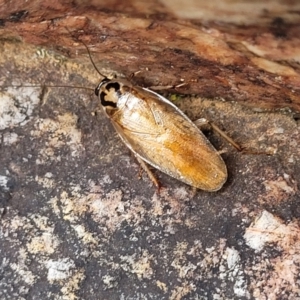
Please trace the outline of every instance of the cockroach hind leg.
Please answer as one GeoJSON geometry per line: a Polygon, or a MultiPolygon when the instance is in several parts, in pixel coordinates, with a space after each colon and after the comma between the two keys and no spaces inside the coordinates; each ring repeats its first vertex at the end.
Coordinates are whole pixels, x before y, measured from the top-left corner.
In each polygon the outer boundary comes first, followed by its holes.
{"type": "Polygon", "coordinates": [[[275,154],[275,151],[267,151],[269,150],[261,151],[253,149],[249,149],[249,148],[242,147],[240,151],[242,154],[251,155],[268,155],[270,156],[275,154]]]}
{"type": "Polygon", "coordinates": [[[213,128],[212,129],[215,131],[229,143],[236,149],[239,151],[242,151],[242,147],[239,145],[229,136],[222,130],[216,125],[214,123],[210,122],[209,121],[209,125],[213,128]]]}
{"type": "Polygon", "coordinates": [[[136,155],[134,155],[142,168],[147,174],[153,183],[157,188],[159,191],[161,187],[158,181],[155,176],[144,161],[136,155]]]}
{"type": "Polygon", "coordinates": [[[237,150],[243,154],[260,155],[272,155],[275,153],[271,153],[267,151],[261,151],[249,149],[245,147],[243,147],[239,145],[230,137],[222,130],[216,125],[214,123],[210,122],[208,122],[212,129],[215,131],[229,143],[237,150]]]}
{"type": "Polygon", "coordinates": [[[242,147],[241,147],[230,137],[222,130],[216,125],[210,121],[204,118],[202,118],[197,120],[193,123],[198,127],[203,129],[207,129],[210,128],[214,130],[215,131],[229,143],[235,148],[239,151],[242,151],[242,147]]]}
{"type": "Polygon", "coordinates": [[[195,119],[194,124],[200,129],[206,131],[211,130],[212,128],[208,120],[204,118],[201,118],[196,120],[195,119]]]}
{"type": "Polygon", "coordinates": [[[155,91],[166,90],[171,90],[169,89],[177,90],[175,89],[180,88],[187,85],[187,83],[181,83],[176,85],[160,86],[151,86],[148,88],[155,91]]]}
{"type": "MultiPolygon", "coordinates": [[[[201,128],[205,127],[205,129],[208,127],[212,128],[215,131],[230,144],[238,151],[244,154],[261,155],[261,154],[268,155],[272,155],[275,153],[271,153],[266,151],[259,151],[246,148],[239,145],[229,136],[215,124],[212,122],[204,118],[200,119],[199,119],[194,122],[196,126],[201,128]]],[[[218,152],[220,153],[219,154],[227,152],[223,150],[222,150],[218,152]]]]}

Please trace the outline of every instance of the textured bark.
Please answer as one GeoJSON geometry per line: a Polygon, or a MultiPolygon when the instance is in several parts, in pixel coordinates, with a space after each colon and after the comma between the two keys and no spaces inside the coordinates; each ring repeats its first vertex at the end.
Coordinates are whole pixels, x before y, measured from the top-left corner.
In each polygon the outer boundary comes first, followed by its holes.
{"type": "MultiPolygon", "coordinates": [[[[78,40],[84,41],[89,47],[100,69],[128,76],[133,72],[143,71],[141,75],[135,79],[138,84],[146,86],[161,86],[176,85],[182,78],[189,84],[178,91],[184,94],[197,94],[204,97],[218,97],[228,100],[238,101],[251,106],[272,109],[289,107],[295,110],[300,110],[300,83],[298,50],[300,46],[299,18],[287,18],[293,13],[297,16],[297,4],[280,7],[283,11],[277,12],[280,18],[268,13],[257,19],[258,24],[251,24],[246,27],[239,24],[229,25],[231,13],[227,12],[227,24],[208,23],[204,25],[197,20],[183,21],[178,18],[159,2],[133,1],[129,2],[115,1],[107,3],[107,1],[78,2],[70,1],[34,1],[23,2],[11,1],[0,6],[1,32],[2,37],[18,37],[28,43],[58,50],[72,57],[78,56],[82,61],[87,59],[87,50],[78,40]]],[[[242,11],[247,16],[252,17],[251,11],[242,11]]]]}

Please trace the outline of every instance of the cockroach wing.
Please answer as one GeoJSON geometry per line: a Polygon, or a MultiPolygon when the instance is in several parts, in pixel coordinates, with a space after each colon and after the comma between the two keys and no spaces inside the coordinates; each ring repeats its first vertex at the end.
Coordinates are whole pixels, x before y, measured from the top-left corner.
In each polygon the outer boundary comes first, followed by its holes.
{"type": "Polygon", "coordinates": [[[171,176],[179,180],[197,188],[208,191],[215,191],[221,189],[227,178],[227,171],[225,163],[221,157],[203,134],[190,119],[186,116],[174,105],[169,101],[160,95],[148,89],[137,87],[133,87],[130,91],[120,97],[119,110],[112,114],[110,117],[115,128],[118,133],[127,146],[137,155],[142,159],[154,167],[171,176]]]}

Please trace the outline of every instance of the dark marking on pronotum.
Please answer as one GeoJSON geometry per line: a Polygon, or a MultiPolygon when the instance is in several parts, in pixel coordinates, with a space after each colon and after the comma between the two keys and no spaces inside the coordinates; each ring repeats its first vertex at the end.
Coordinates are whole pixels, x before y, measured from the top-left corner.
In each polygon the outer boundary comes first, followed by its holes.
{"type": "Polygon", "coordinates": [[[105,100],[105,96],[106,96],[108,95],[104,92],[101,92],[100,95],[101,104],[105,107],[106,106],[110,106],[114,108],[118,107],[117,106],[117,104],[115,102],[111,101],[107,101],[105,100]]]}
{"type": "Polygon", "coordinates": [[[117,82],[111,82],[106,85],[106,89],[109,90],[112,88],[114,88],[117,93],[120,89],[120,84],[117,82]]]}
{"type": "MultiPolygon", "coordinates": [[[[109,91],[109,93],[112,88],[114,91],[118,96],[118,99],[121,96],[120,85],[118,82],[109,82],[105,87],[105,89],[109,91]]],[[[117,106],[117,104],[115,102],[111,101],[107,101],[105,100],[105,96],[108,95],[104,92],[103,91],[100,95],[101,104],[104,106],[110,106],[116,108],[117,106]]]]}

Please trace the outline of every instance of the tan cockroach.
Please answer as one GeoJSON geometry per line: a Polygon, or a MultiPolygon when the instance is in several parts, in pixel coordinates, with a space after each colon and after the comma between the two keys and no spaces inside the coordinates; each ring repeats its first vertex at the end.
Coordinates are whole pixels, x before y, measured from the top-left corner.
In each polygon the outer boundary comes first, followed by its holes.
{"type": "MultiPolygon", "coordinates": [[[[113,126],[124,143],[134,154],[144,169],[158,188],[159,184],[144,162],[165,173],[191,186],[207,191],[216,191],[220,189],[227,180],[227,168],[222,158],[218,152],[200,130],[183,112],[167,99],[159,94],[149,89],[132,85],[129,81],[121,79],[109,78],[101,73],[97,68],[93,60],[88,47],[84,44],[87,50],[93,65],[96,70],[103,78],[96,88],[95,93],[99,99],[106,115],[111,121],[113,126]]],[[[230,138],[227,139],[239,148],[230,138]]],[[[222,131],[223,136],[227,137],[222,131]]]]}
{"type": "Polygon", "coordinates": [[[157,93],[145,88],[131,85],[130,83],[122,80],[115,80],[104,78],[99,84],[95,91],[100,100],[106,114],[109,118],[117,132],[125,144],[137,157],[161,171],[187,184],[200,189],[208,191],[217,191],[222,187],[227,178],[227,171],[225,163],[217,151],[200,130],[187,116],[168,100],[157,93]]]}

